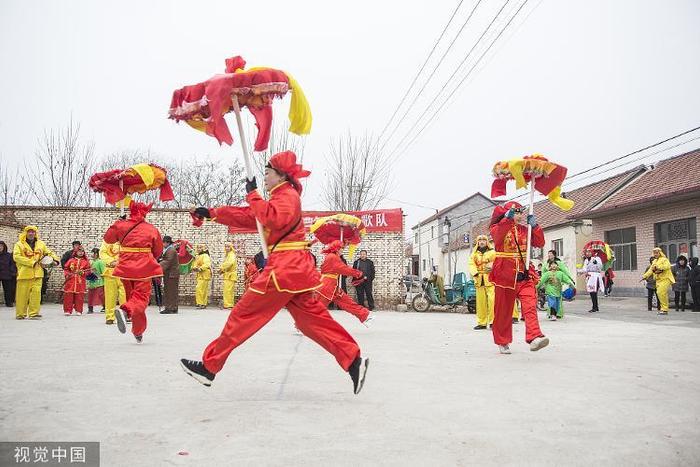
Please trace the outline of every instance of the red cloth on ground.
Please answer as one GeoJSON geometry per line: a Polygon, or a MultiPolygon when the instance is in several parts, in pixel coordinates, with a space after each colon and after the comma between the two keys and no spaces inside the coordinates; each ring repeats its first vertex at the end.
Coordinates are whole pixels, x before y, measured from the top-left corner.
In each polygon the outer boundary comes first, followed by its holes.
{"type": "Polygon", "coordinates": [[[143,335],[147,327],[147,322],[145,310],[149,304],[152,286],[151,280],[146,281],[140,280],[128,280],[122,279],[127,299],[126,303],[119,307],[125,310],[132,321],[132,333],[136,336],[143,335]]]}
{"type": "Polygon", "coordinates": [[[70,313],[74,310],[82,315],[84,298],[85,293],[78,293],[64,292],[63,297],[63,308],[65,313],[70,313]]]}

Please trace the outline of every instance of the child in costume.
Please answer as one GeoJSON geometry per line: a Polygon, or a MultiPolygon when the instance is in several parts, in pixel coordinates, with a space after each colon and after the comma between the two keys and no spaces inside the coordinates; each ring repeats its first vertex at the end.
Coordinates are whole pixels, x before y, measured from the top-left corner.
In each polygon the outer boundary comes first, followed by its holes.
{"type": "Polygon", "coordinates": [[[73,256],[65,263],[64,270],[64,274],[65,280],[63,290],[63,307],[65,316],[70,316],[74,310],[78,315],[82,315],[83,309],[84,298],[86,291],[86,277],[90,272],[91,268],[90,261],[86,258],[84,249],[81,245],[73,250],[73,256]]]}
{"type": "Polygon", "coordinates": [[[548,316],[548,320],[552,321],[556,321],[561,306],[562,296],[562,290],[564,283],[574,287],[574,283],[568,275],[564,272],[559,270],[557,262],[550,262],[548,271],[544,272],[537,286],[538,289],[544,289],[549,310],[548,316]]]}

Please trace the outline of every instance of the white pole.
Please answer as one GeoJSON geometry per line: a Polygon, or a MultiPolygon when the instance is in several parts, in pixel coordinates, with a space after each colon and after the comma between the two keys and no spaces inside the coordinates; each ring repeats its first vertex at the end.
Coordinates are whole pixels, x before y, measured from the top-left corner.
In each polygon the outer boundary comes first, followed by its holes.
{"type": "MultiPolygon", "coordinates": [[[[120,206],[120,217],[124,215],[125,213],[125,207],[124,205],[125,199],[124,197],[121,201],[120,206]]],[[[120,189],[123,193],[124,190],[123,179],[120,179],[119,183],[120,185],[120,189]]]]}
{"type": "MultiPolygon", "coordinates": [[[[532,227],[529,223],[528,226],[527,241],[526,246],[527,246],[525,270],[526,274],[529,269],[531,258],[531,245],[532,231],[532,227]]],[[[534,211],[534,180],[531,180],[530,183],[529,209],[528,211],[529,215],[532,215],[534,211]]]]}
{"type": "MultiPolygon", "coordinates": [[[[254,177],[254,175],[250,158],[243,130],[242,122],[238,100],[236,95],[232,95],[233,108],[236,118],[240,141],[243,153],[247,177],[251,181],[254,177]]],[[[268,246],[264,234],[263,227],[259,220],[256,219],[256,223],[261,242],[263,255],[266,259],[268,256],[268,246]]]]}

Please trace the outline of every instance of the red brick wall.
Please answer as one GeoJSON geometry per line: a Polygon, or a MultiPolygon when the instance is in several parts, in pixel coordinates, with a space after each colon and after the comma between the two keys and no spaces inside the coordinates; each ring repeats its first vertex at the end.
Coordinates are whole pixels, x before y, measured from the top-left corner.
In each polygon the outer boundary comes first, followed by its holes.
{"type": "Polygon", "coordinates": [[[695,217],[697,225],[697,231],[700,232],[700,202],[697,198],[684,201],[649,207],[618,214],[593,219],[593,239],[604,240],[604,231],[630,227],[636,227],[637,271],[615,271],[616,276],[613,294],[621,295],[639,295],[646,294],[644,284],[639,281],[648,264],[648,260],[655,245],[654,230],[655,223],[695,217]]]}

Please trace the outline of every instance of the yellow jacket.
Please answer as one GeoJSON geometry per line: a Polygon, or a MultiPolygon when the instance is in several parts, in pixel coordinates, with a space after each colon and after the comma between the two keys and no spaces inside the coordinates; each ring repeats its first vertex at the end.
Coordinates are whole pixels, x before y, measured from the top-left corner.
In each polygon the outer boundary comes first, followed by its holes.
{"type": "Polygon", "coordinates": [[[643,275],[644,280],[648,278],[653,274],[656,281],[668,281],[672,284],[676,282],[671,270],[671,264],[662,251],[659,251],[659,257],[652,262],[651,266],[643,275]]]}
{"type": "Polygon", "coordinates": [[[102,277],[112,277],[115,266],[110,267],[109,265],[114,262],[118,261],[118,259],[120,248],[120,243],[109,244],[103,241],[101,245],[99,253],[99,257],[105,264],[105,269],[102,277]]]}
{"type": "Polygon", "coordinates": [[[13,250],[13,259],[17,267],[17,280],[40,278],[44,277],[44,269],[38,262],[45,256],[51,256],[55,261],[59,261],[59,257],[50,249],[46,245],[40,238],[37,226],[26,226],[19,235],[19,240],[15,244],[13,250]],[[26,234],[28,230],[34,230],[36,233],[36,239],[33,250],[26,240],[26,234]]]}
{"type": "Polygon", "coordinates": [[[200,253],[195,259],[192,266],[193,268],[202,269],[197,271],[196,272],[196,278],[199,280],[210,280],[212,275],[211,270],[211,259],[208,253],[200,253]]]}
{"type": "Polygon", "coordinates": [[[489,247],[489,249],[482,253],[477,247],[475,247],[470,257],[469,264],[469,270],[470,274],[474,280],[475,286],[479,287],[483,286],[488,287],[493,286],[488,277],[489,273],[487,269],[492,267],[496,256],[495,250],[489,247]]]}
{"type": "Polygon", "coordinates": [[[220,270],[223,274],[223,279],[226,280],[237,281],[237,260],[236,255],[234,250],[232,250],[227,253],[224,262],[220,265],[220,270]]]}

